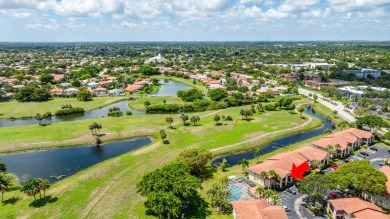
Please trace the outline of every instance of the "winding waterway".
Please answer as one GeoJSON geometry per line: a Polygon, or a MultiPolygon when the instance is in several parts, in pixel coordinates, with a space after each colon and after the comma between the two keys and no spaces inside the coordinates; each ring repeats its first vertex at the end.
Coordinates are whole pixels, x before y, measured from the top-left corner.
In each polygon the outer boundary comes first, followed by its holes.
{"type": "MultiPolygon", "coordinates": [[[[319,128],[312,130],[284,137],[281,138],[262,147],[261,148],[261,152],[264,154],[269,153],[278,149],[283,148],[289,145],[309,139],[315,137],[324,133],[324,130],[329,129],[333,130],[335,128],[333,123],[329,120],[317,113],[311,108],[307,107],[304,111],[308,114],[316,117],[322,121],[323,125],[319,128]]],[[[243,159],[255,159],[254,151],[249,151],[221,156],[213,160],[211,166],[216,167],[221,163],[223,159],[227,159],[227,164],[230,166],[236,165],[237,163],[243,159]]]]}
{"type": "Polygon", "coordinates": [[[22,182],[33,178],[42,178],[54,182],[74,174],[91,166],[103,161],[140,148],[152,142],[150,138],[139,138],[139,139],[109,143],[99,146],[93,146],[75,147],[55,149],[18,153],[0,156],[1,161],[7,164],[7,171],[16,174],[22,182]]]}
{"type": "MultiPolygon", "coordinates": [[[[54,116],[46,121],[48,123],[52,123],[70,121],[81,120],[86,119],[104,117],[108,115],[109,108],[115,107],[119,107],[121,111],[125,112],[127,111],[131,111],[133,115],[141,114],[145,114],[145,112],[136,110],[128,107],[128,104],[133,100],[125,100],[115,103],[111,104],[107,106],[87,112],[83,114],[79,114],[67,116],[60,116],[58,117],[54,116]]],[[[178,90],[187,90],[192,88],[188,86],[181,83],[170,80],[160,80],[161,86],[156,93],[151,94],[151,96],[176,96],[178,90]]],[[[31,119],[19,119],[15,120],[7,119],[0,119],[0,127],[20,126],[27,125],[38,124],[38,121],[33,118],[31,119]]]]}

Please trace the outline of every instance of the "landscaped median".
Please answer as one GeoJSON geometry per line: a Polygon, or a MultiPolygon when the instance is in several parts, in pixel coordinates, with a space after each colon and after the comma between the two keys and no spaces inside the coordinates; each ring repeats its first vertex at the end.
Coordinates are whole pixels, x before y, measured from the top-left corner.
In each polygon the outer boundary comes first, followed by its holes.
{"type": "MultiPolygon", "coordinates": [[[[3,139],[0,143],[1,151],[13,151],[44,148],[69,144],[95,141],[88,126],[95,121],[103,125],[101,132],[105,134],[101,139],[106,140],[118,138],[153,134],[164,128],[171,144],[163,144],[160,140],[138,150],[101,163],[63,180],[53,185],[48,195],[58,197],[58,201],[39,208],[28,207],[32,200],[18,192],[10,192],[6,197],[22,197],[12,205],[3,205],[0,214],[0,218],[27,217],[31,218],[78,217],[98,218],[103,217],[138,218],[155,218],[146,215],[143,203],[145,199],[137,193],[135,186],[144,173],[151,171],[171,161],[184,149],[196,148],[209,150],[244,141],[262,134],[282,130],[301,125],[307,121],[300,118],[299,114],[291,114],[288,110],[274,111],[267,111],[260,114],[256,112],[249,120],[243,120],[240,114],[240,109],[250,109],[250,105],[228,109],[188,114],[189,118],[194,115],[201,117],[197,125],[184,125],[179,115],[143,115],[125,116],[117,118],[104,118],[58,123],[43,127],[37,125],[29,126],[1,128],[0,133],[3,139]],[[234,121],[224,121],[221,125],[217,125],[214,119],[216,114],[226,116],[231,116],[234,121]],[[173,130],[166,121],[166,117],[173,117],[173,130]],[[109,209],[106,204],[110,203],[109,209]]],[[[259,140],[252,143],[258,145],[263,143],[259,140]]]]}

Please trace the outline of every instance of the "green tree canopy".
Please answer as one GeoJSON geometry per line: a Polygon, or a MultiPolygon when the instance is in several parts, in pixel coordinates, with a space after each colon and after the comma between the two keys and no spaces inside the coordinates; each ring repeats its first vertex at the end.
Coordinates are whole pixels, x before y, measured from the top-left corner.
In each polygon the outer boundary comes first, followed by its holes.
{"type": "Polygon", "coordinates": [[[384,173],[376,169],[372,166],[368,160],[361,160],[348,163],[340,166],[337,171],[335,171],[327,175],[331,179],[332,179],[343,189],[354,189],[359,192],[366,191],[371,193],[377,195],[381,194],[386,191],[386,185],[387,179],[384,173]]]}
{"type": "Polygon", "coordinates": [[[161,218],[178,218],[185,205],[191,206],[196,198],[198,198],[197,190],[201,188],[201,180],[190,174],[190,170],[187,166],[180,163],[171,163],[144,175],[139,183],[137,183],[137,192],[146,197],[147,199],[145,206],[149,212],[161,218]]]}
{"type": "Polygon", "coordinates": [[[199,99],[200,101],[203,97],[203,93],[200,90],[193,88],[186,91],[182,90],[180,90],[177,92],[177,96],[181,98],[183,101],[190,102],[194,102],[192,101],[199,99]]]}
{"type": "Polygon", "coordinates": [[[80,90],[77,96],[77,99],[80,101],[91,101],[92,99],[92,95],[88,90],[84,89],[80,90]]]}
{"type": "Polygon", "coordinates": [[[177,160],[178,162],[189,166],[191,175],[195,176],[204,180],[207,169],[207,168],[206,164],[211,160],[212,156],[210,152],[208,151],[201,151],[195,148],[193,149],[189,149],[182,152],[178,155],[177,160]]]}
{"type": "Polygon", "coordinates": [[[156,68],[154,68],[150,66],[142,66],[141,68],[140,66],[139,72],[144,75],[150,76],[153,75],[157,75],[159,74],[159,70],[156,68]]]}
{"type": "Polygon", "coordinates": [[[367,126],[371,129],[387,127],[388,126],[383,120],[381,117],[373,115],[369,115],[357,119],[356,121],[356,125],[360,128],[367,126]]]}
{"type": "Polygon", "coordinates": [[[228,95],[228,94],[227,90],[222,88],[217,88],[219,89],[213,89],[208,91],[207,95],[214,101],[219,101],[227,97],[228,95]]]}

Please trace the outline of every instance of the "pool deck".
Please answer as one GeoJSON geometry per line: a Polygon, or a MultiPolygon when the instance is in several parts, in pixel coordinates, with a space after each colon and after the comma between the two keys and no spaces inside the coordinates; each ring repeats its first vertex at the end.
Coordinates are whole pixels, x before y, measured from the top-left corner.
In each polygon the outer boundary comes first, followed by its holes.
{"type": "MultiPolygon", "coordinates": [[[[251,200],[258,199],[258,197],[250,192],[250,190],[256,187],[256,184],[252,182],[248,179],[244,178],[235,178],[231,177],[233,178],[229,178],[227,185],[225,188],[228,190],[229,190],[234,186],[243,188],[242,189],[242,193],[239,199],[230,200],[228,201],[243,200],[251,200]]],[[[233,196],[236,194],[232,194],[233,196]]]]}

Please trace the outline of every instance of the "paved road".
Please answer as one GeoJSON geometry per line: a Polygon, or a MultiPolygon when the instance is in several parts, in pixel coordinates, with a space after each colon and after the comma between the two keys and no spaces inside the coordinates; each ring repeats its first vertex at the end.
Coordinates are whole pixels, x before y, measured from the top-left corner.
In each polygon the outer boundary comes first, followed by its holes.
{"type": "Polygon", "coordinates": [[[298,192],[297,188],[294,186],[290,188],[298,193],[295,194],[297,195],[294,195],[290,193],[285,190],[279,193],[279,195],[282,199],[282,203],[279,205],[290,207],[288,208],[292,211],[286,213],[288,217],[290,219],[303,219],[322,218],[326,218],[328,217],[316,216],[313,213],[307,209],[305,204],[302,199],[304,195],[298,192]]]}
{"type": "MultiPolygon", "coordinates": [[[[342,103],[338,101],[336,101],[337,106],[329,102],[322,99],[323,97],[321,94],[317,93],[316,93],[319,98],[316,101],[324,105],[332,110],[336,110],[338,111],[338,115],[342,117],[349,122],[353,122],[357,120],[352,116],[346,112],[344,111],[344,107],[342,103]]],[[[313,91],[301,88],[299,88],[298,91],[301,94],[308,96],[309,93],[314,93],[313,91]]],[[[331,116],[330,114],[329,116],[331,116]]]]}

